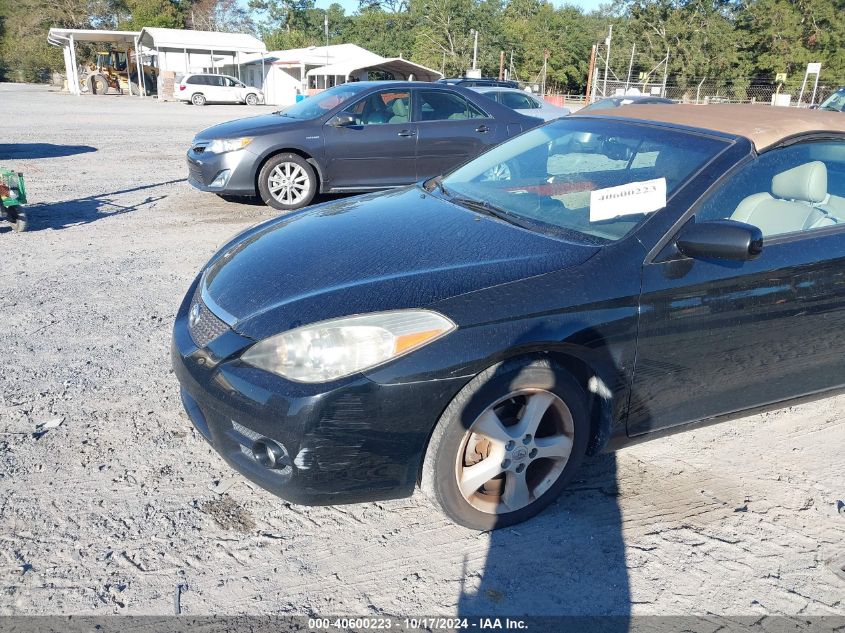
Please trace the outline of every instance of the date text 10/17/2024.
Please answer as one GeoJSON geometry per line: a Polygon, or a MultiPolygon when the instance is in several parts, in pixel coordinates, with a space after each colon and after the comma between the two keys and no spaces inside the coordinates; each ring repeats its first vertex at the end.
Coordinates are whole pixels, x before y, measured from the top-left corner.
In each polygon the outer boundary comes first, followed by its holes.
{"type": "Polygon", "coordinates": [[[326,631],[351,629],[358,630],[423,630],[427,631],[442,630],[446,631],[467,630],[525,630],[529,627],[524,620],[509,618],[487,617],[466,618],[458,617],[407,617],[403,618],[383,617],[334,617],[330,618],[308,618],[308,629],[326,631]]]}

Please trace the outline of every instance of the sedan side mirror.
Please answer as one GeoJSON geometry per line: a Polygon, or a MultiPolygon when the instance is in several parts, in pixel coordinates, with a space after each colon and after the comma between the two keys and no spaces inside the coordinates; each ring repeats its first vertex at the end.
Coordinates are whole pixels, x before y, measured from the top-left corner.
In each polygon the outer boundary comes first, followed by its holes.
{"type": "Polygon", "coordinates": [[[329,121],[329,125],[336,127],[345,127],[357,124],[354,116],[349,114],[342,113],[335,116],[329,121]]]}
{"type": "Polygon", "coordinates": [[[752,260],[761,254],[763,246],[763,238],[761,230],[757,227],[749,224],[731,220],[716,220],[697,223],[693,221],[682,229],[676,240],[676,246],[681,253],[691,258],[704,259],[720,259],[738,261],[752,260]]]}

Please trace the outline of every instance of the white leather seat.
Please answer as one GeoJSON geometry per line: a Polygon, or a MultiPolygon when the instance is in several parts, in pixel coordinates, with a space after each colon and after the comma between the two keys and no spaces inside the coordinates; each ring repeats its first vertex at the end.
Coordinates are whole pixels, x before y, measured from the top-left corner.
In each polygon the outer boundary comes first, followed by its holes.
{"type": "Polygon", "coordinates": [[[760,228],[764,236],[768,236],[807,230],[837,224],[839,220],[823,207],[831,198],[827,192],[827,167],[820,161],[812,161],[777,174],[772,179],[771,194],[766,192],[752,194],[743,200],[731,216],[731,219],[748,223],[760,228]]]}

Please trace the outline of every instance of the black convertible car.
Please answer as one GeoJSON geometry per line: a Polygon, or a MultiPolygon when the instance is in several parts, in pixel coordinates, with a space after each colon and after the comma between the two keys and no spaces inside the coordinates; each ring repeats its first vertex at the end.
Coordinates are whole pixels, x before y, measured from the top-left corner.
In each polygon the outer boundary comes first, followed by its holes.
{"type": "Polygon", "coordinates": [[[510,137],[539,124],[540,120],[517,113],[470,90],[450,85],[419,82],[354,82],[338,85],[277,113],[232,121],[203,130],[195,137],[187,154],[190,184],[199,189],[229,196],[260,196],[266,204],[283,211],[308,206],[316,193],[367,191],[404,185],[445,172],[510,137]]]}
{"type": "Polygon", "coordinates": [[[550,503],[572,476],[583,457],[661,434],[829,393],[845,384],[845,120],[839,113],[756,106],[638,106],[615,108],[612,115],[569,116],[522,134],[448,174],[411,187],[323,204],[253,227],[224,246],[195,279],[177,313],[171,358],[186,409],[196,428],[234,469],[285,499],[306,504],[332,504],[408,496],[419,484],[456,523],[485,530],[525,520],[550,503]]]}

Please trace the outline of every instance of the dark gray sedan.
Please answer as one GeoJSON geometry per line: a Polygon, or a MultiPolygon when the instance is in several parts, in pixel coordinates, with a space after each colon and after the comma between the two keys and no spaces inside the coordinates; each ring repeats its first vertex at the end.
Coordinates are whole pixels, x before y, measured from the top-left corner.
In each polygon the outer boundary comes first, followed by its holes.
{"type": "Polygon", "coordinates": [[[446,172],[510,137],[539,124],[539,120],[515,112],[472,91],[453,86],[418,82],[353,82],[334,87],[302,101],[282,112],[228,122],[204,130],[196,136],[187,155],[190,183],[200,190],[232,196],[260,196],[266,204],[281,210],[294,210],[308,205],[316,193],[373,191],[408,184],[446,172]]]}

